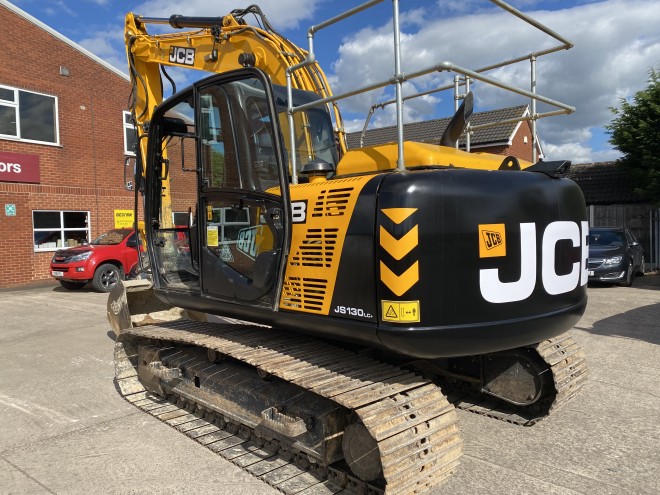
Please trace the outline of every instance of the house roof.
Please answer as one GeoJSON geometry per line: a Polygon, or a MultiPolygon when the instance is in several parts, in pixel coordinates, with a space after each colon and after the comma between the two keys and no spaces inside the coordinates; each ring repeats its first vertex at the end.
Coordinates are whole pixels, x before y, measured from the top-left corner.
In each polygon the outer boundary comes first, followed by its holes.
{"type": "Polygon", "coordinates": [[[586,205],[628,204],[645,202],[644,200],[634,193],[633,181],[628,169],[616,162],[602,162],[598,163],[578,164],[570,166],[567,176],[578,184],[582,190],[585,197],[586,205]]]}
{"type": "MultiPolygon", "coordinates": [[[[437,144],[452,118],[451,117],[404,124],[404,140],[437,144]]],[[[510,142],[521,122],[514,122],[476,130],[472,134],[470,142],[472,147],[479,147],[506,144],[510,142]]],[[[470,122],[473,126],[523,117],[529,112],[527,104],[513,107],[476,113],[472,115],[470,122]]],[[[397,126],[390,126],[381,128],[367,130],[364,139],[364,145],[368,146],[397,141],[397,126]]],[[[347,134],[347,144],[349,149],[360,147],[360,131],[347,134]]],[[[462,137],[458,144],[464,146],[465,142],[462,137]]]]}
{"type": "Polygon", "coordinates": [[[75,49],[107,69],[126,80],[129,80],[128,75],[99,57],[63,35],[16,6],[6,0],[0,0],[0,6],[4,7],[42,29],[51,35],[75,49]]]}

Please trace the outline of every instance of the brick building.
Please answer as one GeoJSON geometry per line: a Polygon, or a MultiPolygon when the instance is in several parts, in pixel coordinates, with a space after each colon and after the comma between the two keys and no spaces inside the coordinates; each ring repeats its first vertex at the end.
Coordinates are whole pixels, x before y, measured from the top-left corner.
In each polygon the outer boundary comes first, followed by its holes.
{"type": "MultiPolygon", "coordinates": [[[[516,157],[531,162],[533,154],[532,128],[528,120],[523,120],[516,122],[510,122],[516,119],[524,119],[530,115],[529,107],[525,105],[476,113],[471,116],[470,125],[476,127],[470,138],[470,150],[476,152],[484,152],[516,157]],[[503,121],[510,121],[507,123],[492,125],[503,121]],[[490,127],[477,128],[485,125],[490,127]]],[[[438,144],[451,118],[444,118],[404,124],[404,140],[438,144]]],[[[367,146],[387,143],[396,141],[397,132],[396,125],[367,130],[363,138],[363,145],[367,146]]],[[[360,146],[361,131],[347,134],[347,146],[352,149],[360,146]]],[[[543,154],[537,138],[537,158],[542,158],[543,154]]],[[[458,147],[465,149],[465,138],[460,138],[458,147]]]]}
{"type": "Polygon", "coordinates": [[[133,194],[123,188],[123,161],[131,152],[134,130],[126,113],[130,86],[126,75],[5,0],[0,0],[0,22],[3,27],[3,49],[0,53],[0,151],[0,248],[5,255],[0,281],[0,288],[27,286],[50,280],[49,263],[55,249],[93,239],[104,231],[114,227],[116,210],[133,210],[133,194]]]}

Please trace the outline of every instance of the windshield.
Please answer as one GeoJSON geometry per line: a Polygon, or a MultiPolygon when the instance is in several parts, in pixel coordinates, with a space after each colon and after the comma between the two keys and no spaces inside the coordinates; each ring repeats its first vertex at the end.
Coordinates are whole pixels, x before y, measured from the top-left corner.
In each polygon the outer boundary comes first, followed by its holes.
{"type": "MultiPolygon", "coordinates": [[[[294,114],[294,124],[296,128],[297,147],[296,145],[297,169],[313,158],[322,159],[329,163],[336,165],[339,159],[337,146],[331,118],[325,105],[321,105],[317,108],[310,108],[303,112],[294,114]]],[[[287,99],[285,87],[274,85],[273,89],[279,121],[281,126],[285,148],[290,155],[291,142],[289,132],[289,122],[287,116],[287,99]]],[[[293,107],[319,100],[319,96],[311,92],[299,90],[293,90],[293,107]]]]}
{"type": "Polygon", "coordinates": [[[592,231],[589,236],[589,246],[612,247],[619,247],[624,245],[623,235],[621,232],[609,231],[596,232],[592,231]]]}
{"type": "Polygon", "coordinates": [[[90,243],[93,245],[116,245],[122,242],[126,237],[132,233],[132,230],[128,229],[114,229],[116,230],[111,230],[102,234],[97,238],[90,243]]]}

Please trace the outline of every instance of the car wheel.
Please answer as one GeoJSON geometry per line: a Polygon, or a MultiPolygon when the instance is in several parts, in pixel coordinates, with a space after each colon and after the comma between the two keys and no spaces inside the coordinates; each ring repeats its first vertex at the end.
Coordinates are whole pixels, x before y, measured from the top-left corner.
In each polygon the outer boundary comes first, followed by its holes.
{"type": "Polygon", "coordinates": [[[642,256],[641,261],[639,268],[639,269],[636,274],[636,275],[641,276],[643,276],[645,272],[645,261],[644,256],[642,256]]]}
{"type": "Polygon", "coordinates": [[[632,261],[631,261],[627,269],[625,279],[621,284],[622,286],[629,287],[632,285],[633,275],[633,266],[632,261]]]}
{"type": "Polygon", "coordinates": [[[100,292],[110,292],[117,284],[120,279],[122,279],[122,275],[120,269],[116,266],[109,263],[100,265],[96,270],[92,282],[93,288],[100,292]]]}
{"type": "Polygon", "coordinates": [[[62,287],[68,290],[78,290],[83,288],[86,284],[86,282],[78,282],[62,280],[59,280],[60,283],[62,287]]]}

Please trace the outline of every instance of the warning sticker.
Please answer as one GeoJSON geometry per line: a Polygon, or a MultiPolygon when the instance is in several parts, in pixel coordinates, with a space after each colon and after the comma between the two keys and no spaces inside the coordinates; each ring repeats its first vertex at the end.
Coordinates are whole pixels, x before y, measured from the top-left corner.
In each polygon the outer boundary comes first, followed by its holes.
{"type": "Polygon", "coordinates": [[[401,323],[411,323],[420,321],[420,305],[419,301],[386,301],[381,301],[382,307],[382,320],[385,321],[401,323]]]}
{"type": "Polygon", "coordinates": [[[218,230],[218,226],[207,226],[207,246],[210,247],[217,247],[219,244],[218,230]]]}

